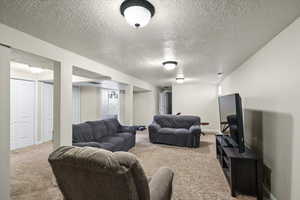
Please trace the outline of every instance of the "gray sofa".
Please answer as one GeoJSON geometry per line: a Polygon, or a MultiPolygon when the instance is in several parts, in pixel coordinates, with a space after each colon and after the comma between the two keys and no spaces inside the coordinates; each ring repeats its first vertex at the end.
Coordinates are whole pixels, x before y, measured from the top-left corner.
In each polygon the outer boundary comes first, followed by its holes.
{"type": "Polygon", "coordinates": [[[111,151],[127,151],[131,148],[135,146],[135,142],[136,128],[129,126],[122,126],[117,119],[104,119],[106,120],[92,121],[73,125],[73,146],[83,147],[87,146],[91,147],[95,147],[105,149],[111,151]]]}
{"type": "Polygon", "coordinates": [[[179,115],[155,115],[152,124],[148,126],[150,142],[155,143],[159,143],[163,144],[174,145],[184,147],[199,147],[200,143],[200,136],[201,132],[200,123],[200,117],[195,116],[179,115]]]}
{"type": "Polygon", "coordinates": [[[145,173],[137,159],[133,154],[126,152],[117,152],[113,153],[105,150],[88,147],[83,148],[73,147],[60,147],[49,156],[49,161],[56,179],[58,185],[63,195],[65,200],[151,200],[171,200],[172,192],[172,185],[174,173],[169,168],[160,168],[151,178],[147,179],[145,173]]]}

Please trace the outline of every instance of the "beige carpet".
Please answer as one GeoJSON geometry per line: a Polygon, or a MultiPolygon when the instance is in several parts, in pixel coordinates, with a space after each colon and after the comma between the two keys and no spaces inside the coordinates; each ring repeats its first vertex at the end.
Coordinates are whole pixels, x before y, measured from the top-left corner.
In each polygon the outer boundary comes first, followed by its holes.
{"type": "MultiPolygon", "coordinates": [[[[215,157],[214,135],[208,135],[201,137],[201,147],[196,149],[174,147],[172,146],[150,144],[148,139],[147,132],[139,132],[137,136],[137,146],[130,151],[138,156],[145,170],[147,175],[151,176],[160,166],[167,166],[174,170],[175,174],[173,200],[234,200],[230,196],[229,188],[224,176],[215,157]]],[[[52,176],[50,168],[47,161],[47,158],[52,148],[52,143],[46,143],[12,152],[11,160],[12,165],[11,174],[11,196],[13,200],[62,200],[62,197],[58,189],[52,183],[52,176]]],[[[251,197],[239,196],[238,199],[245,200],[255,200],[251,197]]]]}

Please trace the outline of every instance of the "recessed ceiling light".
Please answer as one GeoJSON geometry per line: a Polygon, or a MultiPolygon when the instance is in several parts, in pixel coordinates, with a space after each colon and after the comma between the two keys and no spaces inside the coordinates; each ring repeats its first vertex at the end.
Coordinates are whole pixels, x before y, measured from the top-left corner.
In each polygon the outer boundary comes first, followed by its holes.
{"type": "Polygon", "coordinates": [[[178,63],[179,62],[173,61],[165,61],[167,62],[163,62],[163,67],[167,70],[169,71],[175,69],[177,67],[178,63]]]}
{"type": "Polygon", "coordinates": [[[121,14],[125,17],[126,21],[132,26],[136,28],[141,28],[147,25],[152,17],[154,16],[155,10],[154,6],[151,3],[146,0],[126,0],[121,4],[120,9],[121,14]]]}

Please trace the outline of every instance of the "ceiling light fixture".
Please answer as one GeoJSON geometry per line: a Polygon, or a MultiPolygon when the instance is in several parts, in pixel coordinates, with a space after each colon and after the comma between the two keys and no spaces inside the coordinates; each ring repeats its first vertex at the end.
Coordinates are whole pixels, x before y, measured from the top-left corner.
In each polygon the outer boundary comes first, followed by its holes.
{"type": "Polygon", "coordinates": [[[136,28],[141,28],[147,25],[152,17],[154,16],[155,10],[154,6],[151,3],[146,0],[126,0],[121,4],[120,9],[121,14],[125,17],[126,21],[132,26],[136,28]]]}
{"type": "Polygon", "coordinates": [[[184,75],[183,73],[178,73],[176,77],[176,81],[179,85],[180,84],[184,83],[184,78],[185,80],[184,75]]]}
{"type": "Polygon", "coordinates": [[[167,62],[163,62],[163,67],[167,70],[169,71],[175,69],[177,67],[178,63],[179,62],[173,61],[165,61],[167,62]]]}

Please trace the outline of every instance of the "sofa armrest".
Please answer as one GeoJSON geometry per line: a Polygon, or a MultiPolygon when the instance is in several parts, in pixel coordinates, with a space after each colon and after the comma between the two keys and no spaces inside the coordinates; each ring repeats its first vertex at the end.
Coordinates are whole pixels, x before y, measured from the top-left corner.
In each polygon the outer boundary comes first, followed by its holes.
{"type": "Polygon", "coordinates": [[[121,126],[119,131],[122,132],[128,132],[134,134],[136,134],[136,127],[132,126],[121,126]]]}
{"type": "Polygon", "coordinates": [[[164,168],[160,168],[151,178],[151,179],[149,183],[150,195],[150,200],[171,200],[172,194],[172,186],[174,174],[172,170],[168,168],[162,167],[164,168]]]}
{"type": "Polygon", "coordinates": [[[199,134],[201,134],[201,129],[199,125],[194,125],[189,128],[190,133],[194,135],[199,134]]]}
{"type": "Polygon", "coordinates": [[[160,125],[154,122],[148,126],[148,129],[150,133],[157,133],[161,127],[160,125]]]}

